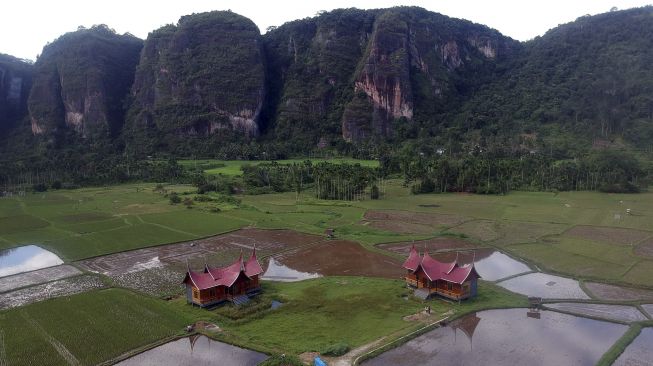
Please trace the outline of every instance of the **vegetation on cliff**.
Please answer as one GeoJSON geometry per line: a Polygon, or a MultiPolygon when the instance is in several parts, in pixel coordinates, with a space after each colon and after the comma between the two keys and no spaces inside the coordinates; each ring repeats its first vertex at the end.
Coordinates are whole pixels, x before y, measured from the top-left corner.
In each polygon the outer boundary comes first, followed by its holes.
{"type": "Polygon", "coordinates": [[[116,137],[122,132],[125,110],[125,99],[133,82],[134,72],[142,45],[142,40],[128,34],[120,35],[103,24],[87,29],[81,28],[74,32],[67,33],[45,47],[35,64],[34,79],[28,102],[32,132],[36,135],[44,135],[48,140],[59,138],[68,131],[74,131],[80,136],[94,139],[116,137]]]}

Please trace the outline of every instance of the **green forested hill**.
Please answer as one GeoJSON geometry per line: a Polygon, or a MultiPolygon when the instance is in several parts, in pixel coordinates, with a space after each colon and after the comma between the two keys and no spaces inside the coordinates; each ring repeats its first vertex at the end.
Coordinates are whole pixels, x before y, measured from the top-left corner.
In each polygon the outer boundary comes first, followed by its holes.
{"type": "Polygon", "coordinates": [[[121,133],[125,115],[125,97],[133,82],[134,71],[143,41],[131,35],[119,35],[106,26],[102,25],[87,29],[81,28],[77,31],[65,34],[46,46],[34,66],[34,79],[28,102],[30,122],[33,135],[44,135],[48,140],[67,131],[74,131],[80,136],[85,138],[116,137],[121,133]]]}
{"type": "Polygon", "coordinates": [[[169,25],[150,33],[145,43],[132,92],[134,98],[129,112],[127,134],[129,147],[136,153],[154,154],[159,150],[166,150],[188,155],[193,153],[208,154],[215,144],[236,137],[240,140],[259,136],[258,120],[265,94],[264,58],[262,54],[262,40],[258,28],[251,20],[228,11],[217,11],[181,17],[177,26],[169,25]],[[194,140],[202,140],[199,144],[194,140]]]}
{"type": "MultiPolygon", "coordinates": [[[[514,159],[527,155],[560,161],[581,158],[598,149],[633,150],[639,158],[653,150],[653,86],[650,66],[653,62],[653,6],[582,17],[525,43],[515,41],[488,27],[409,6],[378,10],[339,9],[271,28],[262,36],[252,21],[227,10],[183,16],[178,23],[152,31],[145,42],[128,35],[117,35],[104,25],[66,34],[45,48],[33,68],[23,64],[27,81],[34,72],[29,101],[29,114],[19,107],[7,112],[6,98],[0,101],[3,117],[0,144],[6,164],[25,164],[25,145],[32,158],[28,165],[49,164],[77,159],[103,166],[102,159],[139,159],[149,155],[251,159],[264,156],[278,158],[326,152],[376,158],[382,156],[464,157],[468,155],[514,159]],[[108,136],[99,146],[97,136],[108,136]]],[[[7,96],[8,85],[6,62],[0,59],[0,97],[7,96]]]]}

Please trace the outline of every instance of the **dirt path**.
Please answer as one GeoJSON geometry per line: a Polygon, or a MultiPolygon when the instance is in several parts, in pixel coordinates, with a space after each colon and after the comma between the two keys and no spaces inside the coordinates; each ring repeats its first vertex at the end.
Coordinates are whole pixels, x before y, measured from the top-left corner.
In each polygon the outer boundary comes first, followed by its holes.
{"type": "Polygon", "coordinates": [[[358,357],[363,355],[382,345],[386,338],[387,337],[382,337],[382,338],[367,344],[354,349],[350,351],[346,354],[340,357],[334,358],[325,358],[329,365],[338,366],[351,366],[358,357]]]}
{"type": "Polygon", "coordinates": [[[4,331],[0,329],[0,366],[8,366],[8,365],[5,348],[4,343],[4,331]]]}
{"type": "Polygon", "coordinates": [[[21,311],[22,316],[30,326],[48,341],[57,352],[66,360],[69,365],[74,366],[81,365],[78,359],[61,343],[56,339],[49,334],[41,327],[39,323],[28,315],[25,311],[21,311]]]}

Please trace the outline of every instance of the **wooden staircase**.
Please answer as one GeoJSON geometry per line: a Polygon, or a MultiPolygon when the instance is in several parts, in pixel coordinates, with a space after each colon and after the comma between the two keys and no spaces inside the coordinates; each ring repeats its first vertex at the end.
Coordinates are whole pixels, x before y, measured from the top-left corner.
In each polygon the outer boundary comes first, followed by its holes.
{"type": "Polygon", "coordinates": [[[422,289],[418,289],[414,290],[414,296],[422,300],[426,300],[429,296],[430,294],[428,289],[420,288],[422,289]]]}
{"type": "Polygon", "coordinates": [[[232,301],[234,305],[238,306],[242,306],[246,304],[250,301],[250,299],[248,295],[238,295],[240,296],[236,296],[232,297],[231,301],[232,301]]]}

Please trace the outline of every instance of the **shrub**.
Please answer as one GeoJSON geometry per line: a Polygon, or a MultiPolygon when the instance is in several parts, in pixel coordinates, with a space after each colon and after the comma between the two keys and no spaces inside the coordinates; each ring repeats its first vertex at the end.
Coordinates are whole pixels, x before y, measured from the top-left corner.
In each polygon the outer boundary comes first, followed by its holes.
{"type": "Polygon", "coordinates": [[[177,204],[181,202],[181,198],[179,196],[176,192],[174,192],[170,194],[169,197],[170,204],[177,204]]]}
{"type": "Polygon", "coordinates": [[[347,353],[350,349],[349,345],[347,343],[341,342],[332,345],[328,347],[322,352],[321,353],[326,356],[330,356],[337,357],[341,356],[347,353]]]}
{"type": "Polygon", "coordinates": [[[43,183],[33,184],[32,188],[34,192],[43,192],[47,191],[48,187],[44,184],[43,183]]]}
{"type": "Polygon", "coordinates": [[[57,181],[59,180],[55,181],[51,184],[51,188],[57,190],[61,189],[62,188],[62,184],[61,181],[57,181]]]}

